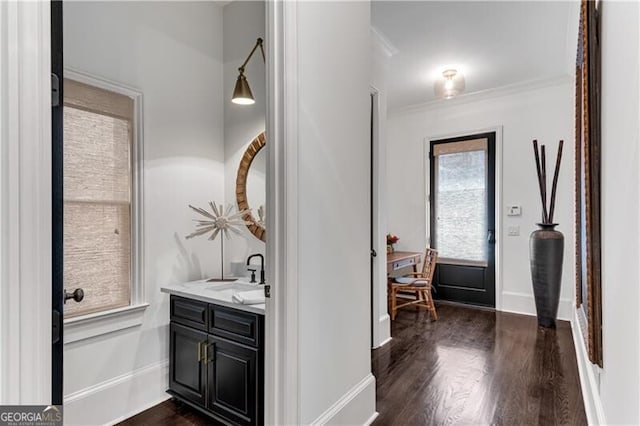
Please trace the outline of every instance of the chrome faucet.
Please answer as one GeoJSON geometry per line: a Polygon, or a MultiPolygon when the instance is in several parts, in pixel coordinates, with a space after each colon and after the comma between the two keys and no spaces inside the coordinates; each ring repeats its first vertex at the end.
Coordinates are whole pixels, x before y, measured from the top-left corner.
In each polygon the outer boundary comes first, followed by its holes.
{"type": "MultiPolygon", "coordinates": [[[[262,285],[265,284],[265,279],[264,260],[264,256],[261,254],[257,253],[257,254],[250,255],[247,259],[246,265],[249,266],[252,258],[257,257],[261,258],[260,259],[260,264],[261,268],[260,273],[260,283],[258,283],[262,285]]],[[[256,280],[252,280],[253,283],[256,280]]]]}

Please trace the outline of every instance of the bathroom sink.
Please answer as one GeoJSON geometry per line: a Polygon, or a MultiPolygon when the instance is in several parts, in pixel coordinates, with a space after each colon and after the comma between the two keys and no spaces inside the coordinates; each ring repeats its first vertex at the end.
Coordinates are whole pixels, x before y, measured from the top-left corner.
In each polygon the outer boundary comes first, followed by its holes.
{"type": "Polygon", "coordinates": [[[242,292],[256,290],[264,287],[263,285],[247,283],[245,282],[235,282],[233,283],[227,283],[226,285],[206,288],[204,290],[206,293],[219,300],[224,300],[233,301],[233,297],[234,295],[242,292]]]}
{"type": "Polygon", "coordinates": [[[249,283],[247,279],[241,279],[231,282],[210,282],[203,280],[194,281],[175,285],[173,288],[184,292],[190,296],[210,298],[217,301],[223,301],[227,303],[233,303],[233,296],[238,293],[261,289],[265,286],[257,283],[249,283]]]}
{"type": "Polygon", "coordinates": [[[245,279],[238,279],[234,281],[210,281],[203,279],[201,280],[193,281],[179,284],[182,286],[187,288],[198,289],[204,288],[211,289],[230,288],[235,285],[244,286],[249,286],[254,289],[258,284],[257,283],[251,284],[245,279]]]}
{"type": "Polygon", "coordinates": [[[219,285],[208,287],[206,287],[207,290],[216,291],[216,292],[223,291],[237,292],[253,290],[260,288],[259,284],[252,284],[247,282],[239,281],[229,283],[223,283],[223,285],[219,285]]]}
{"type": "Polygon", "coordinates": [[[199,289],[222,286],[230,284],[231,283],[225,282],[208,282],[205,280],[200,280],[196,281],[193,281],[179,284],[182,286],[186,288],[193,289],[199,289]]]}

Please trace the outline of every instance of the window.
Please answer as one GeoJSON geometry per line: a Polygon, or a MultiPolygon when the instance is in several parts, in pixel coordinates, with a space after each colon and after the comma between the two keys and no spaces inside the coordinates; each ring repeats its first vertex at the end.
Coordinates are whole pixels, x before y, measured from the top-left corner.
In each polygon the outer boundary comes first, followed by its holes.
{"type": "Polygon", "coordinates": [[[488,159],[486,139],[477,139],[435,145],[433,149],[435,178],[434,193],[436,218],[435,223],[434,236],[441,261],[474,263],[480,265],[486,265],[488,259],[487,246],[488,209],[487,188],[487,163],[488,159]]]}
{"type": "Polygon", "coordinates": [[[85,298],[79,303],[67,301],[64,313],[66,319],[121,309],[141,303],[140,246],[138,239],[139,200],[138,137],[136,112],[141,95],[128,93],[128,89],[119,90],[113,85],[91,80],[83,76],[80,81],[65,77],[64,87],[64,287],[69,292],[82,287],[85,298]]]}

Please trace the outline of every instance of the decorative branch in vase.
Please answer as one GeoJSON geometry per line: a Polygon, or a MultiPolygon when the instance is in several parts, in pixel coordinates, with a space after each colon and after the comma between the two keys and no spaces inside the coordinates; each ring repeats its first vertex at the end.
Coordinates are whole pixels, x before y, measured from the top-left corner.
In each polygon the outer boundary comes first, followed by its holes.
{"type": "Polygon", "coordinates": [[[230,203],[225,211],[222,204],[218,205],[214,202],[209,202],[212,212],[210,213],[204,209],[188,205],[192,210],[205,217],[205,220],[199,219],[193,219],[197,222],[195,231],[188,235],[185,239],[189,239],[206,234],[210,232],[209,240],[214,241],[218,235],[220,235],[221,247],[221,279],[215,279],[213,278],[206,281],[213,282],[228,282],[237,280],[235,279],[224,279],[224,239],[230,239],[231,234],[242,235],[239,226],[248,224],[243,218],[244,215],[250,212],[250,209],[240,210],[233,214],[234,208],[230,203]]]}
{"type": "Polygon", "coordinates": [[[560,294],[564,245],[564,237],[562,233],[554,229],[558,224],[553,222],[555,212],[558,178],[562,156],[563,140],[559,141],[550,197],[550,204],[547,210],[547,186],[546,153],[545,144],[539,150],[538,141],[534,139],[533,144],[542,210],[542,222],[537,224],[540,229],[533,231],[530,237],[530,264],[538,323],[541,327],[554,327],[557,316],[560,294]]]}

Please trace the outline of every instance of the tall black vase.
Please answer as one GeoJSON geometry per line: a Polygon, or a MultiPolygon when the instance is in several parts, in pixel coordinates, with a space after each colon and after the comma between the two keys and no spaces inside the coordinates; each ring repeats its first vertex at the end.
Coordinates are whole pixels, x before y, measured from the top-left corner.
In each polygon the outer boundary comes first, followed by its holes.
{"type": "Polygon", "coordinates": [[[538,324],[543,327],[554,327],[557,315],[559,303],[562,271],[564,243],[564,237],[562,233],[554,229],[558,224],[537,224],[541,228],[531,233],[530,239],[530,261],[532,280],[537,314],[538,324]]]}

